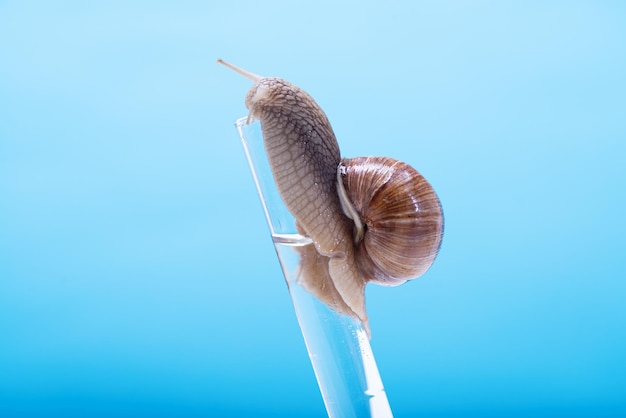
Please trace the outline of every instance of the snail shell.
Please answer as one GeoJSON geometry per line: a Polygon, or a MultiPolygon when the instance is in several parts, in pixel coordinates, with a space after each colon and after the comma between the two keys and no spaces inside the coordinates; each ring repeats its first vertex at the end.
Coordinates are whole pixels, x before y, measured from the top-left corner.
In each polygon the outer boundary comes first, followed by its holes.
{"type": "MultiPolygon", "coordinates": [[[[422,175],[410,165],[388,157],[358,157],[350,159],[343,159],[340,168],[340,180],[350,202],[357,213],[363,226],[364,232],[360,233],[357,225],[355,233],[356,261],[361,274],[368,280],[382,285],[395,286],[420,276],[427,271],[434,261],[439,250],[443,233],[443,212],[438,198],[432,187],[422,175]]],[[[351,217],[349,209],[347,215],[351,217]]]]}
{"type": "Polygon", "coordinates": [[[248,117],[260,120],[267,155],[277,188],[286,207],[295,218],[298,231],[312,239],[315,245],[301,248],[299,281],[306,289],[336,311],[359,318],[369,335],[368,319],[365,307],[365,285],[370,281],[386,285],[397,285],[426,271],[433,262],[441,241],[443,222],[439,201],[428,183],[410,166],[392,159],[377,157],[341,159],[338,143],[326,115],[309,94],[293,84],[276,77],[261,77],[218,59],[218,61],[255,82],[246,95],[245,103],[250,112],[248,117]]]}

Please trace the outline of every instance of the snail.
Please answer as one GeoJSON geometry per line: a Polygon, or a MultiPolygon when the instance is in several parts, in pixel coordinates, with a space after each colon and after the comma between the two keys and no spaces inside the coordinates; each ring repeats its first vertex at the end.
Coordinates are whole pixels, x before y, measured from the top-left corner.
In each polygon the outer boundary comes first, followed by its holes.
{"type": "Polygon", "coordinates": [[[312,240],[315,245],[302,247],[299,280],[308,290],[336,311],[357,318],[370,336],[365,303],[365,285],[370,282],[388,286],[396,286],[421,275],[430,268],[440,248],[444,225],[442,209],[438,198],[432,187],[420,173],[409,165],[389,157],[369,157],[341,158],[338,143],[327,116],[308,93],[281,78],[259,76],[219,59],[218,63],[225,65],[254,82],[244,101],[249,111],[248,120],[260,120],[265,148],[277,188],[287,208],[295,218],[298,231],[312,240]]]}

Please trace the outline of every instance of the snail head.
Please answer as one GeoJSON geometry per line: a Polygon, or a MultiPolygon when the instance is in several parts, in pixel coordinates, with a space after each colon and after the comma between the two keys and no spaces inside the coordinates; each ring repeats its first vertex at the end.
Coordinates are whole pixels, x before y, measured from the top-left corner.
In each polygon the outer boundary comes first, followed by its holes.
{"type": "MultiPolygon", "coordinates": [[[[250,72],[218,58],[217,62],[224,65],[254,82],[246,95],[245,104],[249,111],[249,118],[262,119],[263,114],[267,112],[273,112],[285,116],[292,114],[301,114],[305,110],[309,110],[309,106],[314,104],[314,108],[319,108],[314,103],[313,99],[305,92],[298,87],[289,82],[277,77],[264,77],[250,72]]],[[[300,115],[301,118],[307,115],[300,115]]]]}

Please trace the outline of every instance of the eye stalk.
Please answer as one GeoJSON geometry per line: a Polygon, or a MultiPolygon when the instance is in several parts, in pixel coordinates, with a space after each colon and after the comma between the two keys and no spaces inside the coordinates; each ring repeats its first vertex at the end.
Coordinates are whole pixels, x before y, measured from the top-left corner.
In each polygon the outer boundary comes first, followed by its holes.
{"type": "Polygon", "coordinates": [[[217,59],[217,63],[221,64],[231,69],[255,83],[259,82],[263,77],[243,69],[221,59],[217,59]]]}

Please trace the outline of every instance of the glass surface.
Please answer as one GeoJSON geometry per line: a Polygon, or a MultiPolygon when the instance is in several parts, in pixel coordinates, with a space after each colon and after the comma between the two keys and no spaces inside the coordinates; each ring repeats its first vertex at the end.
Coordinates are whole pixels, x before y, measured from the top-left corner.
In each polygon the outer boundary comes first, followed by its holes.
{"type": "Polygon", "coordinates": [[[297,233],[294,218],[284,205],[275,185],[265,152],[260,123],[255,121],[248,125],[245,117],[235,121],[257,188],[292,301],[329,417],[393,417],[367,336],[359,321],[334,311],[306,290],[298,280],[304,255],[316,252],[312,240],[297,233]]]}

